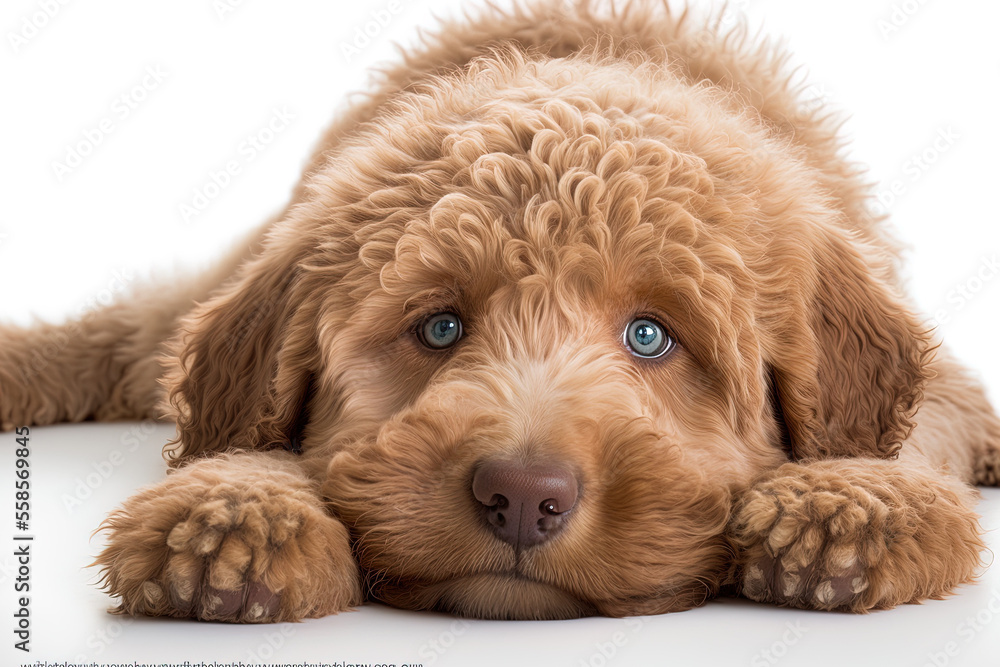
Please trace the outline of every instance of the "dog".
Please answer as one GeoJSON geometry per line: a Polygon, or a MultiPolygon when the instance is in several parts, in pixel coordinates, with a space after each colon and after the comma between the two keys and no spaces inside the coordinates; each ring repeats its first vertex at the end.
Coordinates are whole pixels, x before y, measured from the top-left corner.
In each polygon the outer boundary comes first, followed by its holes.
{"type": "Polygon", "coordinates": [[[978,383],[948,355],[901,292],[895,242],[868,205],[871,194],[858,166],[844,160],[834,118],[800,100],[777,48],[656,2],[639,0],[614,9],[590,0],[534,3],[452,22],[383,74],[375,91],[337,118],[319,143],[288,206],[205,276],[136,294],[76,323],[0,329],[0,426],[169,417],[178,435],[165,449],[171,474],[129,499],[104,522],[108,543],[96,560],[118,613],[249,623],[291,621],[337,613],[369,600],[481,618],[536,619],[657,614],[689,609],[725,593],[790,607],[861,612],[942,596],[978,574],[982,548],[974,487],[1000,481],[1000,423],[978,383]],[[57,351],[44,365],[27,366],[43,348],[57,351]]]}

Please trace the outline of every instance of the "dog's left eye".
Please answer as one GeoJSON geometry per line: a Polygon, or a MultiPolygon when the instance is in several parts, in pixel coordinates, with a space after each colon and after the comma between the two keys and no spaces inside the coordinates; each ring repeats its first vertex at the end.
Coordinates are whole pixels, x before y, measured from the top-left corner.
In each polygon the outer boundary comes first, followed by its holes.
{"type": "Polygon", "coordinates": [[[624,341],[628,348],[637,356],[645,358],[653,358],[660,357],[674,347],[675,342],[664,326],[648,318],[639,318],[632,321],[625,330],[624,341]]]}
{"type": "Polygon", "coordinates": [[[462,337],[462,328],[461,321],[455,313],[443,312],[434,314],[424,320],[419,329],[419,336],[423,344],[431,349],[440,350],[453,346],[462,337]]]}

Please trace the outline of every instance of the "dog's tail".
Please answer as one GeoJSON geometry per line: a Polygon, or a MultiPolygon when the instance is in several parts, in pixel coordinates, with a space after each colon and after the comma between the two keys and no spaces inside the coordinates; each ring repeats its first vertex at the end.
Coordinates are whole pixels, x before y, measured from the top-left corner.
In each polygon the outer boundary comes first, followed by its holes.
{"type": "Polygon", "coordinates": [[[0,324],[0,430],[67,421],[161,418],[162,389],[159,382],[162,372],[160,359],[166,342],[176,333],[181,318],[223,284],[241,262],[258,249],[265,225],[257,230],[207,273],[172,282],[131,287],[128,277],[117,275],[112,289],[95,301],[108,301],[107,305],[92,305],[75,318],[60,324],[39,323],[26,328],[0,324]],[[110,298],[112,292],[121,292],[116,300],[110,298]]]}

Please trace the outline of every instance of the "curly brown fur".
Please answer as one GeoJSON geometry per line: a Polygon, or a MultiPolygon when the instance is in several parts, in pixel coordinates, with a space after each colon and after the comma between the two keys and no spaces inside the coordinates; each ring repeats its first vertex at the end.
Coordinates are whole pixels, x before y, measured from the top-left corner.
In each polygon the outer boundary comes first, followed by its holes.
{"type": "Polygon", "coordinates": [[[915,464],[857,459],[788,463],[756,480],[735,511],[734,534],[741,557],[742,593],[755,600],[809,608],[863,611],[942,596],[964,581],[980,564],[978,554],[983,547],[975,514],[972,509],[974,490],[951,476],[915,464]]]}
{"type": "Polygon", "coordinates": [[[357,565],[351,556],[347,532],[342,524],[328,515],[314,488],[290,462],[267,454],[236,454],[200,460],[173,472],[162,482],[142,490],[106,520],[102,527],[112,535],[100,558],[105,588],[121,600],[120,613],[193,617],[204,620],[247,622],[280,622],[327,615],[362,602],[357,565]]]}
{"type": "Polygon", "coordinates": [[[380,77],[378,90],[335,122],[324,137],[286,211],[245,251],[162,307],[121,304],[97,316],[46,364],[36,390],[9,389],[23,357],[61,332],[0,330],[0,424],[156,414],[160,399],[179,432],[167,451],[175,468],[165,481],[139,493],[107,521],[111,542],[98,559],[108,589],[128,612],[236,621],[285,620],[336,612],[370,597],[403,607],[495,618],[535,618],[662,613],[700,605],[731,583],[753,599],[814,608],[862,611],[939,596],[975,576],[981,547],[969,482],[996,483],[1000,426],[979,385],[941,351],[900,291],[894,244],[866,206],[868,186],[841,155],[835,120],[802,107],[777,49],[648,1],[616,8],[582,0],[569,6],[540,1],[506,13],[493,9],[447,27],[380,77]],[[497,536],[471,486],[482,465],[498,461],[527,470],[551,465],[573,479],[579,493],[556,535],[530,547],[497,536]],[[637,359],[623,345],[623,331],[637,316],[658,319],[678,341],[662,359],[637,359]],[[447,351],[430,351],[414,332],[439,311],[460,315],[466,335],[447,351]]]}

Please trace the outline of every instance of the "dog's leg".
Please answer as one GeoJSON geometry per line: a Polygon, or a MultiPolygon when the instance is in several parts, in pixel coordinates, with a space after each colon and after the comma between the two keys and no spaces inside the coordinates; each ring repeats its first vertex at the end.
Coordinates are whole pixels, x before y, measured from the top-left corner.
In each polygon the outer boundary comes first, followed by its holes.
{"type": "Polygon", "coordinates": [[[162,373],[158,359],[161,343],[172,335],[175,319],[193,304],[193,299],[180,304],[172,299],[125,299],[106,307],[89,311],[65,324],[38,324],[30,328],[0,326],[0,431],[24,425],[41,425],[67,421],[157,418],[162,391],[157,382],[162,373]]]}
{"type": "Polygon", "coordinates": [[[344,525],[327,513],[314,487],[289,454],[275,452],[234,454],[195,461],[173,472],[163,481],[137,493],[107,519],[103,528],[110,533],[108,544],[98,558],[104,585],[112,595],[120,598],[119,613],[171,616],[233,622],[281,622],[328,615],[362,602],[358,572],[344,525]]]}
{"type": "Polygon", "coordinates": [[[975,576],[984,546],[979,536],[978,518],[974,511],[975,490],[955,477],[914,458],[907,460],[849,458],[785,464],[758,479],[736,504],[731,530],[737,552],[739,585],[742,594],[754,600],[804,608],[849,610],[859,612],[942,596],[975,576]]]}
{"type": "Polygon", "coordinates": [[[258,248],[266,225],[255,230],[208,272],[159,285],[131,285],[128,276],[117,276],[113,290],[122,292],[117,300],[107,305],[85,308],[78,317],[63,324],[40,323],[28,328],[0,324],[0,430],[11,430],[17,426],[49,424],[64,421],[160,418],[163,392],[158,379],[164,374],[160,362],[165,342],[176,334],[181,318],[228,279],[243,260],[258,248]]]}
{"type": "Polygon", "coordinates": [[[1000,420],[991,406],[981,384],[964,368],[943,351],[931,365],[934,375],[926,387],[923,402],[916,417],[917,425],[904,446],[903,454],[910,450],[917,450],[935,465],[946,465],[952,473],[971,484],[995,486],[1000,485],[1000,420]]]}

